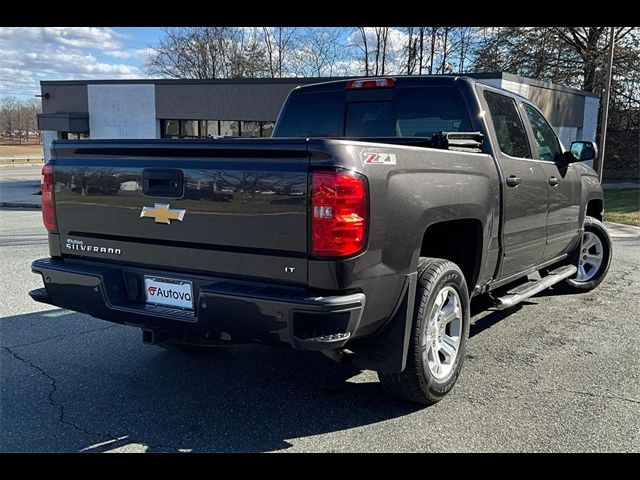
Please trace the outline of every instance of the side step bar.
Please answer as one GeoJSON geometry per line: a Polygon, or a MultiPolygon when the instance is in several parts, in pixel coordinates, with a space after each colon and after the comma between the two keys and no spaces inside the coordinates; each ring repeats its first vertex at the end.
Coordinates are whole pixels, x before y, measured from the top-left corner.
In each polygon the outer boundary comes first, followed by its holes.
{"type": "Polygon", "coordinates": [[[577,272],[577,267],[573,265],[567,265],[558,268],[552,271],[547,275],[539,280],[521,285],[509,291],[504,296],[496,298],[496,303],[493,307],[498,310],[509,308],[563,280],[572,276],[577,272]]]}

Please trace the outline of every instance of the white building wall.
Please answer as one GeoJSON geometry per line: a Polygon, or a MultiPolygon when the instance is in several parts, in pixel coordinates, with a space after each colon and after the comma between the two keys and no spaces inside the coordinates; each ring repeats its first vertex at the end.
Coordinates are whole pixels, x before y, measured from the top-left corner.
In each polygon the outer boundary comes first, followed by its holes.
{"type": "Polygon", "coordinates": [[[515,82],[503,79],[501,83],[501,88],[513,92],[522,96],[529,99],[529,85],[527,84],[515,82]]]}
{"type": "Polygon", "coordinates": [[[599,98],[595,97],[585,97],[584,114],[583,120],[582,137],[578,140],[595,141],[596,138],[599,106],[599,98]]]}
{"type": "Polygon", "coordinates": [[[90,139],[147,139],[158,138],[158,133],[155,109],[155,85],[149,85],[123,84],[111,85],[89,84],[88,89],[88,100],[90,139]]]}
{"type": "Polygon", "coordinates": [[[477,82],[484,84],[497,88],[502,88],[502,79],[481,79],[477,82]]]}
{"type": "Polygon", "coordinates": [[[52,141],[58,139],[58,131],[44,130],[43,133],[43,155],[45,164],[50,159],[51,155],[51,151],[52,141]]]}
{"type": "Polygon", "coordinates": [[[555,130],[561,142],[565,149],[565,150],[569,148],[572,142],[578,140],[578,127],[554,127],[554,131],[555,130]]]}

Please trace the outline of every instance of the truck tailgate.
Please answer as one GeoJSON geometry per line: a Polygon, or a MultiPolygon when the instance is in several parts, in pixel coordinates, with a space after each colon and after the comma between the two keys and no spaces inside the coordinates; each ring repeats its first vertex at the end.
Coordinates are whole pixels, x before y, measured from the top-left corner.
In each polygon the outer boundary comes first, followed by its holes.
{"type": "Polygon", "coordinates": [[[223,275],[262,278],[305,284],[307,277],[307,176],[309,164],[306,139],[221,139],[215,140],[72,141],[56,143],[52,160],[54,166],[56,213],[63,256],[110,260],[119,262],[223,275]]]}

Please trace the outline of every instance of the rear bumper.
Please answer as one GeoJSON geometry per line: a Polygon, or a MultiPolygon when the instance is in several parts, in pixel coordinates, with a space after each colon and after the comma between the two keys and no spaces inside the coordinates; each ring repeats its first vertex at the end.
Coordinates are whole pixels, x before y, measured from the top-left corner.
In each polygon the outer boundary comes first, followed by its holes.
{"type": "Polygon", "coordinates": [[[239,343],[255,342],[274,343],[287,343],[296,348],[314,350],[340,348],[355,335],[365,304],[365,295],[361,293],[335,296],[315,296],[302,288],[232,280],[220,278],[185,275],[179,273],[81,261],[61,260],[46,258],[32,262],[32,271],[42,275],[45,287],[29,292],[33,300],[84,313],[112,322],[136,326],[158,332],[160,337],[174,337],[187,342],[212,344],[228,342],[239,343]],[[144,303],[143,275],[155,275],[188,280],[193,283],[194,311],[173,309],[144,303]]]}

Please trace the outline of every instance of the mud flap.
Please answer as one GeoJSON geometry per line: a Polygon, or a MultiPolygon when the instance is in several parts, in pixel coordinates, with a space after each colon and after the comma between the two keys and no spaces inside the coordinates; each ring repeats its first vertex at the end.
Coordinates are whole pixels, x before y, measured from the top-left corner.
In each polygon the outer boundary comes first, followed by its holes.
{"type": "Polygon", "coordinates": [[[376,336],[360,340],[346,346],[355,353],[352,364],[358,368],[372,370],[387,373],[396,373],[401,372],[405,369],[413,320],[413,313],[415,302],[415,295],[417,279],[417,272],[406,275],[400,299],[389,321],[376,336]]]}

